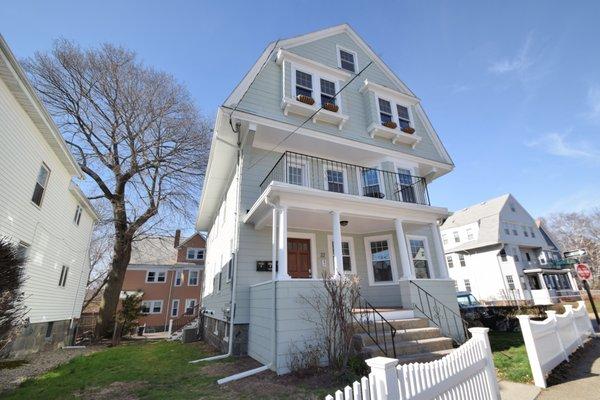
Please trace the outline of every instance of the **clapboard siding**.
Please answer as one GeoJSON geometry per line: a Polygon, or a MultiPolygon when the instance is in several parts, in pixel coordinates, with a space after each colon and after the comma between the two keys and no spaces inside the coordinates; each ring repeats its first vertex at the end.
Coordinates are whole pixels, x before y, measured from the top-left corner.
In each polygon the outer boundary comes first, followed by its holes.
{"type": "Polygon", "coordinates": [[[5,236],[15,243],[22,242],[30,244],[25,272],[26,280],[24,287],[26,297],[25,304],[29,309],[28,317],[32,323],[62,320],[79,317],[89,271],[88,247],[93,223],[93,216],[84,211],[78,227],[73,221],[78,200],[70,190],[71,174],[49,145],[29,116],[22,108],[4,82],[0,80],[0,193],[0,236],[5,236]],[[51,171],[41,207],[34,205],[31,200],[38,172],[42,163],[46,164],[51,171]],[[65,287],[58,287],[62,265],[69,266],[69,271],[65,287]]]}
{"type": "MultiPolygon", "coordinates": [[[[374,95],[367,96],[359,92],[365,79],[401,92],[405,91],[391,81],[376,64],[372,64],[340,94],[343,112],[351,117],[340,132],[335,125],[309,122],[303,126],[310,129],[343,137],[367,144],[373,144],[398,151],[400,157],[404,153],[440,162],[449,163],[433,143],[432,132],[430,133],[413,106],[413,115],[415,134],[421,136],[422,140],[414,149],[404,144],[392,144],[390,140],[370,137],[367,132],[368,127],[377,117],[374,95]]],[[[286,117],[282,111],[281,104],[284,88],[286,95],[291,96],[292,70],[289,62],[283,63],[283,67],[275,63],[275,55],[272,56],[251,86],[237,108],[282,122],[300,125],[306,118],[290,114],[286,117]]],[[[337,45],[357,52],[359,67],[363,68],[370,60],[367,55],[345,32],[288,49],[290,52],[337,69],[337,45]]]]}

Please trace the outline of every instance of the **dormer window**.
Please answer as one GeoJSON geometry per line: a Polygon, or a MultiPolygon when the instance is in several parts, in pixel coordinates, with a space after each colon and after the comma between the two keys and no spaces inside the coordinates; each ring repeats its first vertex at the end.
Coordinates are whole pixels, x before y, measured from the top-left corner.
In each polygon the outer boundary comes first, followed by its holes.
{"type": "Polygon", "coordinates": [[[321,101],[321,105],[324,105],[328,103],[335,104],[336,99],[335,98],[336,90],[335,83],[324,79],[320,79],[321,101]]]}
{"type": "Polygon", "coordinates": [[[401,105],[397,105],[398,119],[399,123],[398,124],[401,129],[410,127],[410,121],[409,112],[407,107],[401,105]]]}
{"type": "Polygon", "coordinates": [[[345,50],[339,49],[339,53],[340,67],[345,70],[355,73],[356,72],[356,68],[355,53],[351,52],[345,50]]]}
{"type": "Polygon", "coordinates": [[[390,102],[381,98],[377,100],[379,101],[380,119],[382,125],[392,121],[393,119],[392,110],[390,102]]]}
{"type": "Polygon", "coordinates": [[[296,72],[296,95],[303,95],[312,98],[312,75],[298,70],[296,72]]]}

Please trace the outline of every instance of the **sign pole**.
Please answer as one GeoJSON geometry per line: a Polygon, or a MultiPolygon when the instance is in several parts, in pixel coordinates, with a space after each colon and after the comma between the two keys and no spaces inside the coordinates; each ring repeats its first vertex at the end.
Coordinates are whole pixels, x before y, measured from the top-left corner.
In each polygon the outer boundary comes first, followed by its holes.
{"type": "Polygon", "coordinates": [[[584,288],[586,291],[593,310],[597,324],[600,330],[600,320],[592,295],[589,285],[587,280],[582,280],[584,288]]]}

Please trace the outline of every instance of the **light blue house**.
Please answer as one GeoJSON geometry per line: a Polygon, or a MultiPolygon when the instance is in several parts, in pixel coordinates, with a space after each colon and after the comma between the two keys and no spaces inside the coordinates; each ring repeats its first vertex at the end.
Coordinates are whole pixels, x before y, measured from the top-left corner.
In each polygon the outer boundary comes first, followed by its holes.
{"type": "MultiPolygon", "coordinates": [[[[205,338],[226,352],[247,354],[280,373],[288,371],[289,352],[314,337],[314,327],[304,318],[312,309],[301,299],[322,286],[322,272],[358,275],[364,304],[388,327],[405,328],[409,334],[395,336],[401,355],[449,349],[451,340],[440,335],[460,337],[457,304],[453,280],[449,280],[437,222],[448,213],[428,197],[427,184],[453,170],[453,164],[417,98],[354,31],[346,24],[270,44],[218,111],[196,228],[208,232],[205,280],[202,304],[205,309],[205,338]],[[272,261],[278,263],[276,272],[271,267],[272,261]]],[[[375,353],[391,354],[370,337],[364,325],[365,346],[375,353]]]]}

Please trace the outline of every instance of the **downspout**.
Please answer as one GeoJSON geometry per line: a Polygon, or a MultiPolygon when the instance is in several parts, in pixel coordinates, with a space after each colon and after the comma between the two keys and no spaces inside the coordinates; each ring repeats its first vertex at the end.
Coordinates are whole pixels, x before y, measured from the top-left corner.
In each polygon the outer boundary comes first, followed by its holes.
{"type": "MultiPolygon", "coordinates": [[[[174,280],[176,276],[177,272],[175,268],[173,266],[171,280],[167,302],[165,309],[168,310],[166,313],[165,319],[164,330],[167,331],[168,321],[170,317],[172,310],[171,302],[172,292],[174,284],[174,280]]],[[[178,308],[179,310],[179,306],[178,304],[178,308]]],[[[183,276],[182,279],[183,281],[183,276]]],[[[169,334],[171,333],[170,331],[169,334]]]]}
{"type": "Polygon", "coordinates": [[[236,187],[236,203],[235,220],[234,224],[235,228],[234,239],[234,245],[232,251],[232,256],[234,259],[234,269],[231,284],[230,313],[228,350],[227,353],[206,358],[189,361],[189,363],[195,363],[223,359],[231,356],[233,352],[233,333],[236,305],[235,307],[238,262],[239,232],[239,220],[241,196],[241,183],[242,161],[242,146],[240,134],[240,123],[236,124],[238,138],[237,143],[238,150],[236,180],[237,178],[236,187]]]}
{"type": "MultiPolygon", "coordinates": [[[[272,271],[273,293],[273,302],[272,300],[273,309],[272,316],[273,320],[272,329],[272,358],[270,366],[277,370],[277,293],[277,274],[276,270],[278,249],[277,246],[277,236],[278,222],[276,217],[279,213],[273,212],[272,230],[272,271]]],[[[278,205],[274,203],[267,197],[265,199],[265,203],[273,208],[273,211],[280,211],[280,209],[278,205]]]]}

